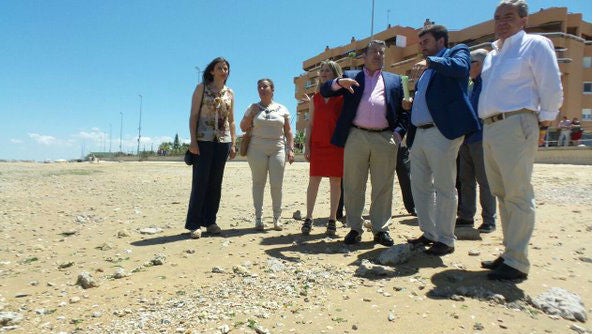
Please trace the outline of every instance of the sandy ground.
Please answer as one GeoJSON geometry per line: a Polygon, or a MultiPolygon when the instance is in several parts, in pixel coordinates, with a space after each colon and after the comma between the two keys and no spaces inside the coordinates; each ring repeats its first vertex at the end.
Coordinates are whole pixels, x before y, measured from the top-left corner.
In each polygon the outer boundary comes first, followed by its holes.
{"type": "MultiPolygon", "coordinates": [[[[503,248],[500,229],[478,241],[458,240],[455,253],[440,258],[418,253],[406,263],[389,269],[385,276],[357,277],[355,273],[363,259],[374,260],[386,248],[372,243],[371,233],[364,233],[362,244],[347,247],[341,242],[348,229],[339,227],[339,239],[328,239],[323,234],[329,205],[328,182],[322,183],[315,213],[315,226],[310,237],[299,235],[301,222],[293,219],[294,211],[305,212],[308,163],[295,163],[285,169],[283,231],[254,232],[249,168],[246,162],[232,162],[227,165],[218,223],[224,230],[223,235],[191,240],[183,228],[191,179],[191,169],[182,163],[143,162],[117,163],[102,162],[50,164],[0,163],[0,312],[14,312],[23,318],[15,324],[6,323],[0,332],[31,333],[87,332],[168,333],[412,333],[576,333],[581,328],[589,332],[592,327],[592,166],[554,165],[535,165],[534,183],[537,196],[537,223],[530,249],[533,266],[528,280],[520,283],[486,281],[486,271],[480,269],[480,260],[495,258],[503,248]],[[580,296],[589,315],[585,324],[543,314],[525,301],[554,287],[561,287],[580,296]],[[439,298],[435,290],[461,287],[482,289],[500,294],[506,299],[499,302],[476,297],[439,298]],[[85,289],[76,284],[79,273],[88,272],[98,286],[85,289]],[[156,227],[156,234],[141,234],[141,229],[156,227]],[[113,278],[118,269],[124,278],[113,278]]],[[[391,234],[398,245],[419,234],[415,218],[407,215],[401,203],[399,187],[396,183],[391,234]]],[[[266,190],[264,221],[271,223],[270,198],[266,190]]]]}

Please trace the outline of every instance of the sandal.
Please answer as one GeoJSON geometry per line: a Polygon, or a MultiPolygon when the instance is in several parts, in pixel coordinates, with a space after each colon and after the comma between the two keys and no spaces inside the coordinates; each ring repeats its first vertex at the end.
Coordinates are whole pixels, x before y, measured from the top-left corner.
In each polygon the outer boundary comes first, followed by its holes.
{"type": "Polygon", "coordinates": [[[262,222],[261,218],[256,218],[255,221],[255,229],[258,231],[263,231],[265,227],[263,222],[262,222]]]}
{"type": "Polygon", "coordinates": [[[280,218],[274,218],[273,221],[273,230],[280,231],[284,230],[280,222],[280,218]]]}
{"type": "Polygon", "coordinates": [[[310,218],[306,218],[303,224],[301,229],[302,235],[309,235],[311,231],[312,227],[312,221],[310,218]]]}
{"type": "Polygon", "coordinates": [[[327,228],[326,231],[326,235],[329,236],[333,237],[336,236],[336,221],[331,219],[328,222],[327,228]]]}

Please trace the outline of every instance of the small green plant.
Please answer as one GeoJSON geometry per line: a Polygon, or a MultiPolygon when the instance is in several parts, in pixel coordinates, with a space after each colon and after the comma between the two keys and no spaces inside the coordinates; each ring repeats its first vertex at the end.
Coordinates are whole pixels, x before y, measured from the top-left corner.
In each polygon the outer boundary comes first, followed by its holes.
{"type": "Polygon", "coordinates": [[[249,319],[248,322],[248,328],[254,329],[256,328],[257,322],[255,320],[251,319],[249,319]]]}
{"type": "Polygon", "coordinates": [[[23,264],[29,264],[31,263],[40,260],[36,257],[31,257],[26,259],[21,262],[23,264]]]}

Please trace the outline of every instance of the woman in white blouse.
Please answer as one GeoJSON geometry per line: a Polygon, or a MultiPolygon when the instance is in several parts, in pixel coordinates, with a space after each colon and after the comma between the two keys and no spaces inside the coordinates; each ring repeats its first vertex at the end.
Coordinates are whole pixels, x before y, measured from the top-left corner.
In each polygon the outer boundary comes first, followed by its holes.
{"type": "Polygon", "coordinates": [[[275,230],[282,230],[280,219],[282,208],[282,188],[285,164],[287,160],[291,164],[294,160],[294,139],[290,125],[290,114],[287,108],[273,100],[274,84],[271,79],[265,78],[257,82],[260,101],[249,106],[240,124],[241,131],[252,130],[252,135],[247,154],[247,158],[252,174],[252,193],[255,212],[255,228],[263,231],[264,225],[262,218],[264,189],[266,183],[267,175],[270,179],[270,187],[273,209],[273,225],[275,230]]]}

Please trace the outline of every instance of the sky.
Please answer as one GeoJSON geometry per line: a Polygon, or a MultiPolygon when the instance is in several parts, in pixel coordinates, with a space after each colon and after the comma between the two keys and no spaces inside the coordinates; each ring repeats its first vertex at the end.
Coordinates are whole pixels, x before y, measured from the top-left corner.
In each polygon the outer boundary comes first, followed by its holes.
{"type": "MultiPolygon", "coordinates": [[[[172,142],[177,133],[183,142],[189,142],[188,121],[191,97],[198,80],[198,74],[213,59],[221,55],[230,61],[230,76],[227,83],[235,92],[235,114],[237,128],[248,104],[258,101],[256,81],[267,76],[275,82],[274,100],[286,106],[292,113],[294,130],[296,104],[294,78],[303,73],[302,62],[319,54],[328,46],[332,48],[350,43],[351,38],[364,39],[370,36],[373,3],[374,33],[387,29],[388,24],[420,28],[426,18],[455,31],[491,19],[498,0],[429,0],[421,1],[367,0],[319,1],[303,0],[177,0],[173,1],[135,0],[1,0],[0,9],[0,159],[41,161],[80,158],[92,152],[119,152],[136,153],[140,126],[140,150],[156,150],[161,142],[172,142]]],[[[549,7],[567,7],[570,12],[582,13],[585,21],[592,22],[592,2],[588,0],[529,0],[530,13],[549,7]]]]}

